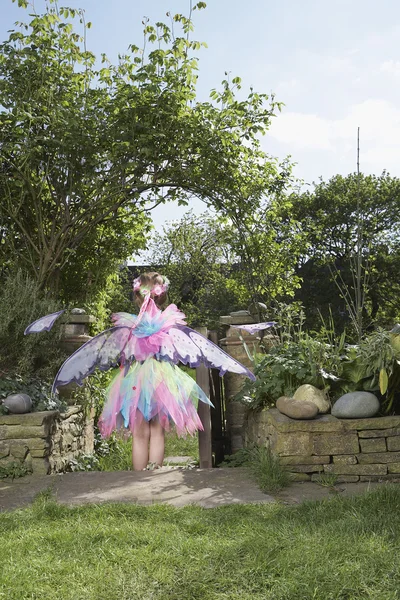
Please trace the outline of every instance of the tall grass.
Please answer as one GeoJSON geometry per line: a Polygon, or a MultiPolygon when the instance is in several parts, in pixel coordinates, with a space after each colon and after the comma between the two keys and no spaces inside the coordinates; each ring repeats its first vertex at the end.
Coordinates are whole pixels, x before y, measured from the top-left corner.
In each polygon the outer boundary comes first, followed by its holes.
{"type": "Polygon", "coordinates": [[[252,447],[242,449],[230,456],[226,457],[224,462],[219,466],[238,467],[247,467],[262,491],[267,492],[275,492],[288,485],[290,480],[288,472],[281,466],[279,458],[272,453],[269,447],[261,446],[250,446],[252,447]]]}

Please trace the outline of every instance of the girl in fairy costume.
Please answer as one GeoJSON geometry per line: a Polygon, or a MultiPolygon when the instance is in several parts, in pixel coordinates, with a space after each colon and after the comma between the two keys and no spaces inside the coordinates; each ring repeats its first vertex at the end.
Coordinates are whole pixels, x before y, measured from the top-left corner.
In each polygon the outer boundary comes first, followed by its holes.
{"type": "Polygon", "coordinates": [[[123,367],[110,385],[107,392],[108,399],[99,421],[99,429],[104,437],[108,437],[112,431],[122,426],[131,430],[133,435],[133,465],[135,470],[142,470],[150,463],[161,466],[164,458],[164,434],[173,422],[178,435],[193,434],[199,429],[204,429],[196,410],[198,400],[211,404],[208,398],[194,380],[166,357],[161,358],[159,350],[168,337],[168,332],[173,325],[185,325],[185,315],[172,305],[161,311],[167,300],[168,280],[155,272],[141,274],[134,282],[134,299],[140,310],[138,317],[124,313],[113,314],[114,325],[125,325],[134,318],[134,353],[136,361],[125,375],[123,367]]]}
{"type": "MultiPolygon", "coordinates": [[[[141,274],[133,283],[134,295],[140,314],[118,313],[113,315],[114,325],[87,341],[62,364],[53,383],[53,394],[60,387],[74,382],[79,385],[97,368],[104,371],[119,365],[120,369],[107,390],[107,400],[99,421],[99,428],[104,437],[110,436],[113,431],[121,429],[130,430],[133,435],[133,465],[135,470],[144,469],[149,462],[162,466],[164,454],[164,432],[173,425],[180,437],[204,429],[195,407],[199,400],[212,406],[210,401],[195,381],[176,365],[180,362],[194,368],[204,363],[208,368],[218,369],[221,376],[228,371],[256,379],[251,371],[212,342],[187,326],[184,315],[173,303],[161,311],[167,299],[168,279],[155,272],[141,274]]],[[[37,319],[26,328],[25,334],[49,331],[65,309],[37,319]]],[[[272,326],[274,322],[236,326],[252,334],[272,326]]]]}

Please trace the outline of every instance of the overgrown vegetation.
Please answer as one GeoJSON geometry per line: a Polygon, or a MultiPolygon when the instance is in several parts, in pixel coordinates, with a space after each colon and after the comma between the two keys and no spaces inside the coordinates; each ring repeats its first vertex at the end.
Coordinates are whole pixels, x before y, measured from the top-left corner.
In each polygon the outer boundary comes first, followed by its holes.
{"type": "Polygon", "coordinates": [[[235,454],[225,457],[224,462],[219,466],[224,467],[244,467],[248,469],[262,491],[272,493],[277,491],[288,485],[290,480],[289,475],[280,463],[279,458],[272,453],[269,447],[261,446],[251,446],[251,447],[240,449],[235,454]]]}
{"type": "Polygon", "coordinates": [[[326,391],[333,403],[343,394],[356,391],[367,391],[375,393],[380,401],[382,413],[388,413],[399,408],[400,394],[400,336],[397,327],[390,332],[379,328],[362,339],[360,345],[347,344],[345,331],[339,336],[335,333],[333,318],[323,324],[319,332],[308,333],[305,327],[305,314],[302,308],[293,304],[289,306],[279,305],[277,311],[277,319],[280,325],[276,330],[276,339],[264,354],[257,354],[253,356],[256,381],[246,380],[236,399],[244,402],[249,408],[256,409],[273,406],[280,396],[292,397],[297,388],[306,383],[326,391]]]}
{"type": "Polygon", "coordinates": [[[144,22],[143,37],[138,45],[132,43],[115,65],[103,54],[100,68],[87,44],[86,33],[90,25],[82,10],[59,6],[57,0],[50,0],[43,15],[27,0],[18,0],[19,6],[31,9],[29,24],[19,23],[0,47],[0,166],[0,257],[5,269],[17,264],[43,287],[67,301],[93,301],[120,264],[144,247],[150,226],[149,212],[153,206],[174,199],[185,205],[195,195],[225,216],[236,215],[237,206],[250,215],[262,194],[283,189],[290,178],[290,167],[286,160],[281,164],[262,151],[259,139],[282,106],[274,97],[251,90],[239,100],[237,95],[242,83],[239,77],[223,80],[220,88],[211,90],[209,102],[196,99],[198,61],[196,54],[204,44],[192,38],[193,16],[207,5],[202,1],[191,6],[189,17],[183,14],[171,15],[172,24],[144,22]]]}
{"type": "Polygon", "coordinates": [[[349,311],[349,299],[351,304],[359,282],[353,267],[358,253],[362,253],[363,266],[360,273],[362,288],[362,315],[365,331],[371,331],[371,327],[381,326],[390,329],[398,318],[400,309],[398,279],[396,275],[400,264],[399,232],[400,228],[400,179],[384,171],[381,175],[368,175],[352,173],[346,176],[335,175],[328,181],[321,180],[308,191],[294,192],[291,196],[291,204],[286,212],[287,216],[301,224],[302,228],[306,231],[309,244],[296,269],[296,274],[302,278],[302,285],[295,295],[305,307],[308,328],[319,328],[319,312],[327,318],[332,310],[337,332],[342,332],[345,327],[349,338],[358,341],[349,311]],[[340,285],[341,292],[335,282],[335,278],[340,285]]]}
{"type": "Polygon", "coordinates": [[[15,461],[11,461],[4,463],[0,463],[0,479],[9,479],[13,480],[16,478],[20,478],[25,476],[31,473],[31,469],[26,463],[16,460],[15,461]]]}
{"type": "Polygon", "coordinates": [[[24,331],[28,324],[41,316],[54,312],[62,308],[60,304],[41,290],[37,282],[20,270],[9,272],[2,282],[0,289],[0,370],[4,375],[22,373],[25,379],[33,376],[51,380],[54,376],[65,355],[58,345],[60,329],[56,328],[44,335],[32,335],[24,336],[24,331]]]}
{"type": "Polygon", "coordinates": [[[56,410],[63,411],[66,409],[66,405],[61,397],[51,395],[51,383],[37,378],[25,378],[16,374],[11,376],[3,375],[0,379],[0,402],[6,398],[9,394],[23,393],[28,394],[32,401],[32,411],[56,410]]]}

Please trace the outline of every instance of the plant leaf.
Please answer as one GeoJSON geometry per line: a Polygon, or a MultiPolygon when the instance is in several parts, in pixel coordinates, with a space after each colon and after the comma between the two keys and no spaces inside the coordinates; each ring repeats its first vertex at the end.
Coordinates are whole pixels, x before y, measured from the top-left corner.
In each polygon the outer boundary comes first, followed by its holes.
{"type": "Polygon", "coordinates": [[[379,380],[379,385],[381,394],[384,395],[386,392],[388,388],[388,376],[387,372],[385,368],[380,369],[379,380]]]}

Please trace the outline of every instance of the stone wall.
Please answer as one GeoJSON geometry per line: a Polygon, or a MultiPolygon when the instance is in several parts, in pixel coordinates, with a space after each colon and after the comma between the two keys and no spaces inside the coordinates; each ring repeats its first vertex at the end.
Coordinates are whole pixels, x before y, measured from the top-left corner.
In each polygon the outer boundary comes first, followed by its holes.
{"type": "MultiPolygon", "coordinates": [[[[244,428],[246,408],[242,403],[233,400],[233,398],[241,389],[246,377],[228,371],[224,376],[224,385],[226,409],[226,430],[230,445],[230,452],[234,453],[244,447],[244,428]]],[[[248,356],[242,341],[239,337],[237,329],[232,327],[232,325],[241,325],[255,323],[254,319],[249,315],[248,316],[236,313],[230,315],[221,317],[220,324],[224,329],[224,338],[220,339],[219,343],[222,349],[251,370],[253,369],[253,365],[248,356]]],[[[259,351],[260,345],[260,337],[256,335],[251,335],[243,329],[239,331],[251,354],[259,351]]],[[[268,341],[272,337],[267,333],[264,337],[264,344],[268,345],[268,341]]]]}
{"type": "Polygon", "coordinates": [[[338,419],[330,415],[324,415],[311,420],[294,420],[282,414],[276,409],[266,409],[257,412],[253,411],[248,413],[245,426],[245,444],[269,445],[273,453],[280,457],[281,462],[296,480],[317,480],[321,473],[336,474],[338,482],[348,482],[400,478],[400,416],[394,416],[359,419],[338,419]]]}
{"type": "Polygon", "coordinates": [[[0,415],[0,465],[18,461],[25,463],[32,472],[39,475],[64,471],[70,460],[83,453],[92,453],[94,444],[93,419],[87,416],[80,406],[72,406],[64,414],[57,411],[51,411],[11,415],[0,415]]]}

